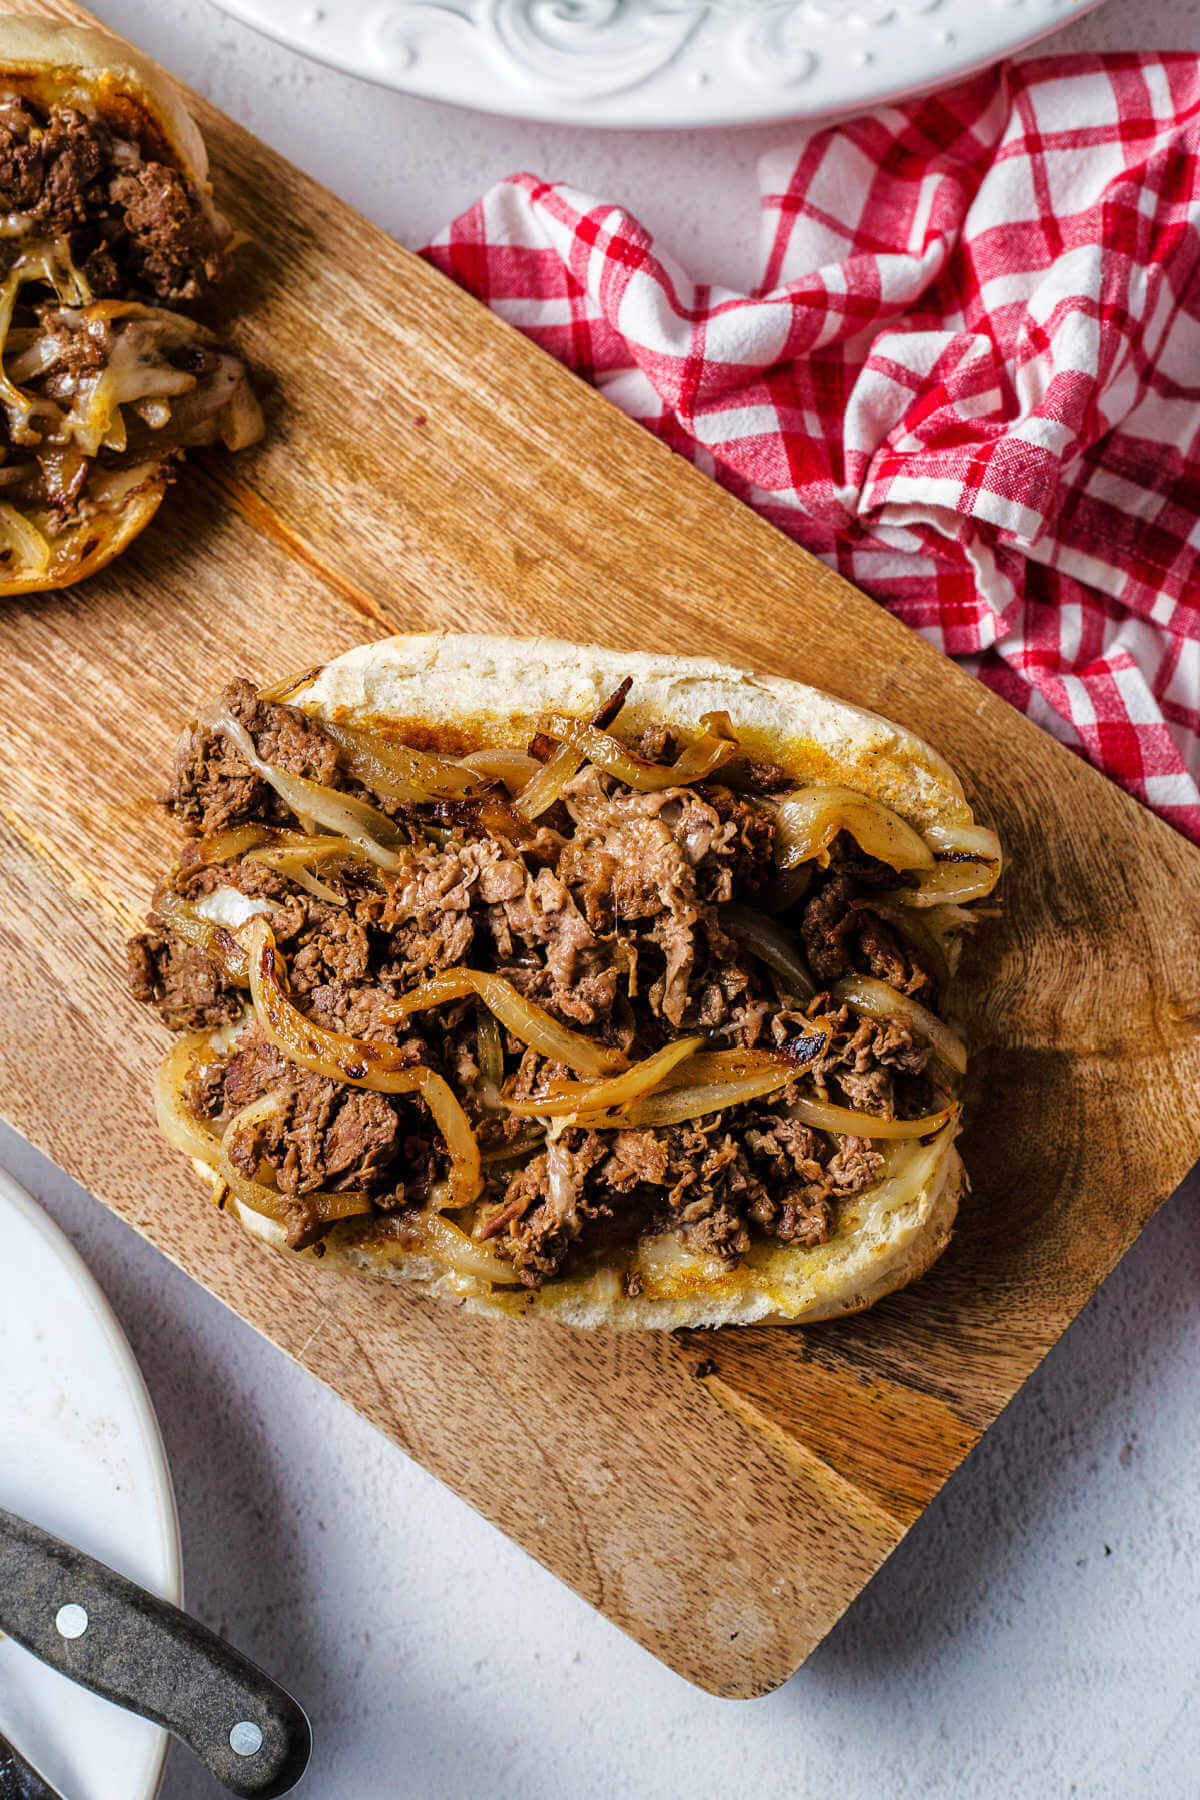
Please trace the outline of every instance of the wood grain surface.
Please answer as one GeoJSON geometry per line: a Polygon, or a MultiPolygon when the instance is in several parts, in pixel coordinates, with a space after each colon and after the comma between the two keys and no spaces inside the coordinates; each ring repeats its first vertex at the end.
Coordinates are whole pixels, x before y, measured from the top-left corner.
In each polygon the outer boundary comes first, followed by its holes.
{"type": "Polygon", "coordinates": [[[0,951],[0,1092],[6,1117],[107,1204],[658,1656],[714,1693],[752,1696],[781,1682],[817,1644],[1200,1153],[1200,857],[1179,838],[901,626],[635,427],[524,340],[232,123],[201,105],[221,201],[256,241],[243,255],[236,339],[267,378],[268,439],[257,452],[194,464],[125,560],[81,589],[0,604],[0,951]],[[122,936],[136,921],[174,835],[156,805],[178,728],[233,670],[264,679],[326,658],[369,635],[432,626],[584,636],[621,647],[700,651],[820,684],[914,726],[948,754],[1008,850],[1003,919],[983,933],[966,966],[960,1007],[974,1045],[964,1152],[975,1185],[950,1250],[926,1280],[861,1317],[801,1332],[764,1329],[637,1339],[474,1321],[378,1285],[329,1281],[258,1248],[214,1211],[153,1127],[148,1082],[166,1035],[122,986],[122,936]]]}

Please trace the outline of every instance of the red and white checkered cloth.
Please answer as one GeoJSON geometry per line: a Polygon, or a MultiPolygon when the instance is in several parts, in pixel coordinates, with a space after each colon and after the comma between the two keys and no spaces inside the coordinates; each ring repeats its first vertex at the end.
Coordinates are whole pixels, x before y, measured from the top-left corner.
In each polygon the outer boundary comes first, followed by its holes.
{"type": "Polygon", "coordinates": [[[1047,57],[985,73],[950,90],[804,135],[762,162],[763,281],[750,296],[695,282],[625,211],[525,174],[500,183],[424,252],[435,264],[583,376],[630,414],[1200,843],[1200,58],[1128,55],[1047,57]]]}

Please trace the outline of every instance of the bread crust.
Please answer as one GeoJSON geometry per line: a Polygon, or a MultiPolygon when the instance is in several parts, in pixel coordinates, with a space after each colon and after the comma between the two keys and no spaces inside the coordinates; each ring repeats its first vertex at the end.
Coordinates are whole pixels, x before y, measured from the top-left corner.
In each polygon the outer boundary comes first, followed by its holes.
{"type": "Polygon", "coordinates": [[[26,77],[55,91],[75,78],[83,82],[102,117],[127,126],[141,117],[152,138],[156,159],[169,161],[195,184],[213,222],[221,222],[212,204],[206,146],[179,87],[165,71],[127,44],[102,31],[25,15],[0,16],[0,76],[26,77]]]}
{"type": "MultiPolygon", "coordinates": [[[[205,142],[176,84],[163,70],[129,46],[102,31],[24,15],[0,15],[0,78],[22,87],[32,98],[50,102],[82,87],[90,104],[117,131],[136,138],[155,158],[176,168],[192,182],[212,226],[227,241],[230,229],[213,204],[205,142]]],[[[68,587],[94,574],[120,554],[151,520],[166,490],[168,454],[146,458],[159,470],[110,506],[100,508],[89,521],[59,536],[54,574],[0,576],[0,596],[68,587]]]]}
{"type": "MultiPolygon", "coordinates": [[[[622,736],[634,736],[645,724],[664,722],[688,735],[708,710],[727,711],[739,739],[755,754],[775,762],[800,781],[835,781],[882,799],[918,829],[935,824],[970,825],[972,816],[956,776],[936,751],[899,726],[800,683],[748,673],[708,659],[619,652],[552,639],[516,639],[463,634],[410,634],[358,647],[329,664],[292,702],[317,717],[369,723],[411,743],[452,732],[466,749],[486,744],[524,745],[549,713],[588,718],[627,674],[634,684],[622,714],[622,736]]],[[[928,1148],[919,1191],[877,1217],[866,1195],[843,1203],[833,1238],[815,1249],[759,1243],[734,1267],[684,1251],[672,1234],[642,1241],[635,1262],[642,1291],[630,1293],[612,1270],[549,1280],[540,1289],[492,1288],[451,1273],[378,1222],[347,1221],[335,1227],[315,1250],[288,1251],[282,1228],[229,1198],[225,1205],[247,1229],[285,1254],[318,1261],[322,1271],[387,1279],[491,1317],[542,1318],[583,1329],[658,1330],[743,1324],[803,1324],[859,1311],[924,1274],[948,1243],[966,1177],[950,1128],[928,1148]]],[[[197,1163],[197,1170],[220,1192],[217,1174],[197,1163]]]]}

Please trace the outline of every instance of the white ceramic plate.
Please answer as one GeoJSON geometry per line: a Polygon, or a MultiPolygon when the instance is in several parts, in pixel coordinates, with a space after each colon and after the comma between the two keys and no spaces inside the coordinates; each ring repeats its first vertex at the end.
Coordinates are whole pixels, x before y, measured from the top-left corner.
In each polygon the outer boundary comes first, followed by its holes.
{"type": "MultiPolygon", "coordinates": [[[[173,1602],[181,1601],[180,1549],[173,1493],[158,1428],[141,1375],[114,1315],[75,1249],[17,1184],[0,1169],[0,1505],[29,1518],[173,1602]]],[[[0,1638],[0,1729],[68,1800],[152,1800],[159,1788],[168,1740],[166,1732],[83,1691],[8,1640],[0,1638]]]]}
{"type": "Polygon", "coordinates": [[[664,128],[762,123],[866,108],[879,101],[946,83],[1084,15],[1102,0],[331,0],[325,5],[297,5],[294,0],[215,0],[228,14],[298,50],[356,75],[424,97],[536,120],[575,124],[664,128]]]}

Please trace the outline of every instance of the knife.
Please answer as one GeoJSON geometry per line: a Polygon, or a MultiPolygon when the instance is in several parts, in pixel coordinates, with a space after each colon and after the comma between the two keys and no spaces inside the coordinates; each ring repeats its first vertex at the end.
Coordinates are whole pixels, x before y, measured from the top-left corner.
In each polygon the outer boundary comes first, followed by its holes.
{"type": "MultiPolygon", "coordinates": [[[[262,1671],[192,1617],[43,1530],[0,1507],[0,1630],[81,1686],[167,1729],[188,1745],[231,1792],[248,1800],[271,1800],[292,1790],[306,1769],[311,1749],[311,1729],[301,1706],[262,1671]]],[[[51,1788],[0,1739],[0,1800],[7,1800],[4,1756],[15,1757],[11,1800],[58,1800],[51,1788]]]]}
{"type": "Polygon", "coordinates": [[[57,1790],[52,1788],[20,1754],[4,1735],[0,1732],[0,1800],[63,1800],[57,1790]]]}

